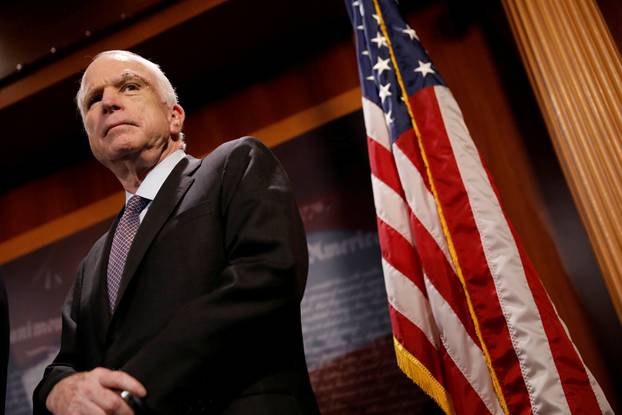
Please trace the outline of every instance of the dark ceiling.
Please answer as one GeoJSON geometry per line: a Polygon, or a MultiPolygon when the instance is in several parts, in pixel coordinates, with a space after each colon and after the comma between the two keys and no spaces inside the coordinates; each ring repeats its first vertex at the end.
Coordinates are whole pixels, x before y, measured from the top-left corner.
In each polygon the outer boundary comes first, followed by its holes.
{"type": "Polygon", "coordinates": [[[163,0],[119,0],[105,4],[97,1],[65,0],[54,2],[38,0],[23,0],[18,2],[4,2],[0,4],[0,56],[0,87],[20,78],[71,52],[139,19],[162,9],[172,2],[163,0]]]}

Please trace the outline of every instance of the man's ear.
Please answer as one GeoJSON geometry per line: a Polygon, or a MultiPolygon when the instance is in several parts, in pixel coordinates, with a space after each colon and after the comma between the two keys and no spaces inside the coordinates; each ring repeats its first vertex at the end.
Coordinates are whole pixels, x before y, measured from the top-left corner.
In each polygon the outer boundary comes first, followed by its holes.
{"type": "Polygon", "coordinates": [[[182,130],[185,118],[185,112],[183,108],[179,104],[175,104],[171,109],[170,114],[170,118],[169,127],[171,135],[178,136],[182,130]]]}

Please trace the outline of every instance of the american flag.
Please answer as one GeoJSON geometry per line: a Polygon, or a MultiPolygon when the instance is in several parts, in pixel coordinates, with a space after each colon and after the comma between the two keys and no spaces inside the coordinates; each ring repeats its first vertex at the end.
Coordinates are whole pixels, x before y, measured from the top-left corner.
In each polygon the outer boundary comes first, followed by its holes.
{"type": "Polygon", "coordinates": [[[457,103],[421,44],[416,33],[401,17],[394,0],[345,0],[355,33],[374,197],[385,281],[398,366],[448,414],[613,413],[600,387],[584,364],[502,209],[490,177],[470,136],[457,103]]]}

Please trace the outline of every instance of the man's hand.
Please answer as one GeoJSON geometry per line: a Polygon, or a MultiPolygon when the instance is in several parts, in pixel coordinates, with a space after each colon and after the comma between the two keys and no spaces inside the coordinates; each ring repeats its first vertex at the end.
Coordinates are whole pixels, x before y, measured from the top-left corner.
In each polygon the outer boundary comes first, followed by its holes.
{"type": "Polygon", "coordinates": [[[46,407],[55,415],[79,415],[83,414],[104,415],[110,414],[119,415],[133,415],[133,411],[120,396],[119,392],[125,390],[142,399],[146,394],[146,390],[143,385],[127,373],[101,368],[97,368],[91,371],[78,373],[67,377],[57,383],[50,392],[46,401],[46,407]]]}

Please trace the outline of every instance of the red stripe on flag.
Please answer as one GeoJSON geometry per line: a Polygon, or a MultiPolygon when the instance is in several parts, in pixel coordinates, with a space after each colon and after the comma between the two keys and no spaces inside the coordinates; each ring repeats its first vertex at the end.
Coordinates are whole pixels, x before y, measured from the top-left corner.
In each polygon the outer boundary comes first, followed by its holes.
{"type": "Polygon", "coordinates": [[[455,364],[442,345],[438,351],[432,345],[418,327],[396,310],[389,305],[390,316],[395,337],[402,346],[429,370],[433,377],[447,390],[453,401],[454,407],[457,414],[483,414],[490,412],[465,377],[455,364]]]}
{"type": "Polygon", "coordinates": [[[394,335],[398,342],[414,357],[427,368],[433,377],[444,387],[445,385],[440,359],[437,349],[431,344],[421,329],[400,313],[389,304],[389,312],[394,335]]]}
{"type": "Polygon", "coordinates": [[[423,275],[418,254],[411,244],[398,232],[379,218],[377,217],[378,234],[383,258],[415,284],[427,299],[427,294],[423,279],[423,275]]]}
{"type": "Polygon", "coordinates": [[[438,246],[436,242],[413,213],[410,211],[410,217],[411,231],[415,240],[423,264],[422,265],[428,279],[440,294],[450,306],[463,325],[475,344],[479,345],[474,326],[468,308],[461,283],[448,262],[445,255],[438,246]]]}
{"type": "MultiPolygon", "coordinates": [[[[461,283],[438,244],[411,209],[409,210],[410,227],[427,276],[430,281],[456,314],[475,343],[479,345],[474,326],[468,308],[461,283]]],[[[429,182],[413,130],[407,130],[411,133],[405,133],[401,135],[396,144],[417,169],[422,176],[427,188],[431,193],[429,182]]]]}
{"type": "Polygon", "coordinates": [[[584,366],[580,358],[567,335],[547,294],[538,277],[533,265],[516,238],[514,229],[510,226],[517,244],[529,287],[533,294],[550,347],[553,357],[570,410],[574,414],[597,414],[601,411],[584,366]]]}
{"type": "Polygon", "coordinates": [[[514,351],[509,332],[497,295],[493,279],[484,252],[465,188],[451,147],[433,88],[424,88],[409,98],[416,122],[420,132],[430,168],[449,230],[453,240],[470,296],[475,313],[479,322],[482,336],[487,348],[509,409],[512,414],[531,414],[530,400],[522,375],[518,359],[514,351]]]}
{"type": "MultiPolygon", "coordinates": [[[[591,385],[585,368],[558,316],[548,295],[529,257],[526,253],[511,222],[503,210],[504,217],[507,222],[519,252],[521,261],[530,290],[534,298],[553,357],[568,404],[572,413],[601,413],[596,396],[591,385]]],[[[486,170],[490,184],[498,199],[499,195],[488,170],[486,170]]]]}
{"type": "Polygon", "coordinates": [[[368,145],[368,152],[370,161],[371,173],[378,178],[397,193],[404,199],[404,194],[399,177],[392,154],[388,150],[373,139],[368,137],[367,141],[368,145]]]}
{"type": "Polygon", "coordinates": [[[489,414],[490,412],[479,396],[447,353],[444,347],[441,352],[443,361],[445,380],[446,378],[446,388],[451,396],[456,414],[489,414]]]}

